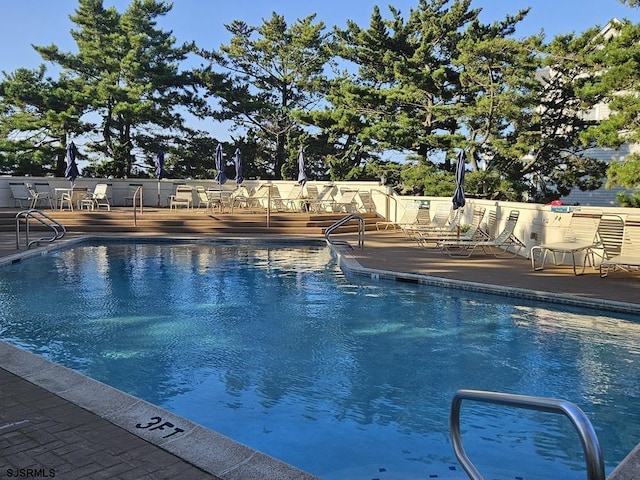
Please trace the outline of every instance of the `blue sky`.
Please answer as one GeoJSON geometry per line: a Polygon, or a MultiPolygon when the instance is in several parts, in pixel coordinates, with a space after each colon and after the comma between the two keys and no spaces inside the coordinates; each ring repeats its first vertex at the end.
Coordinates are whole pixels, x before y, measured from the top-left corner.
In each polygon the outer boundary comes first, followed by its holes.
{"type": "MultiPolygon", "coordinates": [[[[388,12],[387,5],[392,4],[406,14],[417,4],[417,0],[404,0],[376,2],[369,0],[231,0],[174,0],[172,11],[161,21],[164,29],[173,30],[178,42],[194,40],[202,47],[210,50],[218,47],[230,39],[223,25],[235,19],[241,19],[252,25],[259,25],[262,19],[270,17],[273,11],[284,16],[289,23],[313,13],[328,26],[344,26],[347,19],[352,19],[362,26],[367,26],[374,4],[380,5],[384,15],[388,12]]],[[[0,43],[3,47],[0,56],[0,71],[10,72],[20,67],[35,68],[42,61],[31,45],[46,45],[54,43],[66,51],[76,51],[69,32],[73,25],[68,18],[78,5],[78,0],[0,0],[2,11],[2,27],[0,31],[0,43]]],[[[581,32],[594,25],[605,25],[612,17],[627,18],[635,22],[640,22],[640,9],[634,9],[624,6],[617,0],[474,0],[472,6],[483,9],[482,18],[485,22],[503,18],[506,13],[513,13],[528,6],[533,8],[517,33],[524,36],[544,30],[548,38],[560,33],[581,32]]],[[[114,6],[122,12],[130,2],[126,0],[104,0],[104,6],[114,6]]]]}

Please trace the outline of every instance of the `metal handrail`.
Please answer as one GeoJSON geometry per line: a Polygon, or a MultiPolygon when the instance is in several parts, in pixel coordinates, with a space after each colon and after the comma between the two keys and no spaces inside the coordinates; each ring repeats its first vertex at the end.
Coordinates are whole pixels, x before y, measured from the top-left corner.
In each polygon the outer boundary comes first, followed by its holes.
{"type": "Polygon", "coordinates": [[[577,430],[584,450],[587,469],[587,480],[605,480],[605,473],[603,455],[594,429],[589,420],[581,409],[574,404],[564,400],[542,397],[473,390],[460,390],[454,395],[451,406],[450,426],[454,451],[458,460],[471,480],[484,480],[467,455],[462,444],[460,429],[460,408],[463,400],[472,400],[482,402],[566,415],[577,430]]]}
{"type": "Polygon", "coordinates": [[[19,211],[15,216],[16,228],[16,249],[20,250],[20,221],[21,217],[24,217],[25,227],[25,244],[28,250],[33,245],[45,241],[50,243],[58,239],[63,238],[66,233],[66,228],[60,223],[40,210],[34,209],[19,211]],[[53,236],[49,238],[45,237],[30,241],[29,239],[30,233],[29,219],[33,219],[37,221],[41,224],[49,228],[53,231],[53,236]]]}
{"type": "Polygon", "coordinates": [[[133,218],[133,222],[134,226],[137,226],[137,218],[136,209],[137,199],[139,196],[140,202],[140,214],[143,214],[143,188],[142,186],[138,186],[135,191],[132,197],[133,218]]]}
{"type": "Polygon", "coordinates": [[[336,222],[327,228],[325,232],[325,238],[327,242],[332,245],[340,243],[345,244],[351,246],[348,242],[335,242],[330,239],[330,235],[338,228],[342,226],[348,222],[353,219],[357,219],[359,223],[358,234],[358,247],[362,250],[364,247],[364,237],[365,225],[364,218],[360,215],[355,213],[351,213],[336,222]]]}

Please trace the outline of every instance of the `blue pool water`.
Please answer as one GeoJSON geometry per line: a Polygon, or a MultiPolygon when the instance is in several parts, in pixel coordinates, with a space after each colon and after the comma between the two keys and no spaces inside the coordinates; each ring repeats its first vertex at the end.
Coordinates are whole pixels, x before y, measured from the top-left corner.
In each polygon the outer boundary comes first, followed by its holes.
{"type": "MultiPolygon", "coordinates": [[[[578,405],[595,425],[609,473],[640,440],[640,324],[637,317],[568,308],[446,289],[346,277],[324,246],[130,243],[87,245],[30,259],[0,269],[0,338],[174,412],[326,479],[466,478],[455,459],[449,436],[449,406],[456,389],[467,388],[563,398],[578,405]]],[[[585,478],[581,444],[567,419],[554,415],[464,402],[462,414],[463,436],[468,454],[487,479],[585,478]]]]}

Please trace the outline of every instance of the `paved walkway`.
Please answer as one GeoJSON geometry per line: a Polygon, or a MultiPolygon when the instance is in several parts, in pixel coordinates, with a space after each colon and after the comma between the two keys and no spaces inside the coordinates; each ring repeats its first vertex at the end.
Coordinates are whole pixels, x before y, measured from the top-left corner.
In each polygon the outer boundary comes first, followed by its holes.
{"type": "MultiPolygon", "coordinates": [[[[132,425],[140,425],[138,418],[155,418],[167,412],[153,412],[151,406],[119,393],[111,397],[105,391],[108,387],[89,380],[0,342],[0,424],[0,479],[22,476],[54,476],[61,479],[98,478],[121,479],[208,478],[217,479],[290,478],[311,479],[309,475],[264,457],[241,446],[228,444],[226,440],[174,418],[166,420],[173,427],[180,424],[192,439],[183,444],[176,440],[159,440],[146,430],[137,431],[132,425]],[[217,451],[199,454],[204,449],[215,450],[208,434],[225,446],[217,451]],[[204,469],[195,465],[211,465],[204,469]]],[[[524,296],[605,308],[640,314],[640,275],[616,274],[602,280],[594,269],[577,278],[567,267],[552,267],[534,273],[527,258],[498,259],[479,253],[465,259],[452,259],[433,249],[424,249],[402,236],[386,232],[366,232],[364,250],[341,249],[344,268],[366,275],[397,277],[408,280],[524,296]]],[[[0,233],[0,263],[17,259],[14,235],[0,233]]],[[[40,254],[45,247],[39,247],[28,253],[40,254]]],[[[75,237],[70,236],[62,242],[73,242],[75,237]]],[[[354,243],[352,236],[344,236],[354,243]]]]}

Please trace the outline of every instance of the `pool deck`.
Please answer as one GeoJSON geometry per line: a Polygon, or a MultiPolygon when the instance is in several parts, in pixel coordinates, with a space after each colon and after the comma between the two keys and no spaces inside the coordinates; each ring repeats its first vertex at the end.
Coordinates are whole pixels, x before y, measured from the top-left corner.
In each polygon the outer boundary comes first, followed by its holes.
{"type": "MultiPolygon", "coordinates": [[[[244,479],[264,478],[277,479],[313,479],[311,475],[272,459],[146,403],[2,342],[0,343],[0,479],[29,473],[25,469],[35,469],[31,474],[54,471],[56,478],[163,479],[177,478],[244,479]]],[[[549,267],[534,273],[527,258],[499,259],[477,252],[469,258],[451,258],[434,249],[424,249],[402,235],[389,232],[366,232],[364,249],[337,248],[343,269],[354,274],[509,295],[619,311],[640,315],[640,274],[616,273],[605,279],[600,278],[597,271],[588,268],[585,275],[574,276],[570,267],[549,267]]],[[[39,255],[51,247],[38,247],[28,252],[15,250],[15,235],[0,232],[0,264],[16,261],[23,255],[39,255]]],[[[636,451],[626,464],[628,469],[614,472],[616,480],[639,478],[640,452],[636,451]]],[[[73,243],[83,237],[70,235],[59,244],[73,243]]],[[[341,235],[335,237],[355,243],[355,235],[341,235]]]]}

